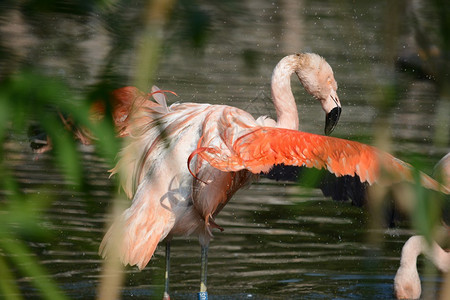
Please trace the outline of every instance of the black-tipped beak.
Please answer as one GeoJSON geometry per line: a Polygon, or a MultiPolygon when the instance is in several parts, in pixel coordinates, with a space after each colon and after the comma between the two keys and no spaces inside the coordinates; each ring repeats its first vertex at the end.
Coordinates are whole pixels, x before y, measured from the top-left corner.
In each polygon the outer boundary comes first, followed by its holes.
{"type": "Polygon", "coordinates": [[[325,135],[329,135],[332,133],[336,126],[339,120],[340,115],[342,110],[341,107],[335,107],[326,115],[325,134],[325,135]]]}

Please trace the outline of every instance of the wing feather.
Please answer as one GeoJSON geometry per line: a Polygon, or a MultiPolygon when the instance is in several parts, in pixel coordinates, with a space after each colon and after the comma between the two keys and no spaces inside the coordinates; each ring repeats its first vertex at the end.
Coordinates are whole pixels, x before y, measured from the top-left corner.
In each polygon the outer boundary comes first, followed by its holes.
{"type": "MultiPolygon", "coordinates": [[[[205,148],[197,153],[214,167],[223,171],[237,171],[246,169],[256,174],[268,172],[274,165],[280,164],[296,166],[305,166],[309,168],[326,169],[337,176],[349,175],[353,176],[358,175],[361,181],[371,184],[380,180],[380,175],[383,171],[383,178],[388,183],[403,181],[414,181],[414,170],[412,166],[390,155],[371,146],[353,141],[280,128],[261,127],[238,138],[233,145],[232,155],[225,155],[213,148],[205,148]]],[[[420,173],[422,183],[425,187],[449,193],[449,189],[442,186],[425,174],[420,173]]]]}

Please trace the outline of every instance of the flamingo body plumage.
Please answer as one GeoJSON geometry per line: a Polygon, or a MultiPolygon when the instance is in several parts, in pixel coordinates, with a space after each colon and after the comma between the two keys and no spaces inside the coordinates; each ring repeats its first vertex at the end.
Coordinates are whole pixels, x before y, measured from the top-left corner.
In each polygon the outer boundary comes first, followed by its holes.
{"type": "MultiPolygon", "coordinates": [[[[195,179],[188,171],[186,164],[190,154],[203,145],[211,145],[226,150],[239,137],[239,133],[249,132],[259,124],[251,115],[233,107],[202,104],[176,104],[169,107],[169,113],[163,114],[157,111],[150,111],[149,120],[155,120],[150,127],[144,126],[144,132],[133,132],[130,144],[123,150],[121,159],[113,172],[119,172],[123,168],[128,175],[124,178],[123,187],[128,196],[133,199],[132,205],[123,216],[126,230],[124,238],[122,262],[126,264],[135,265],[142,269],[149,261],[157,244],[169,235],[198,235],[202,244],[208,244],[212,236],[211,228],[216,226],[213,219],[215,214],[224,206],[234,193],[253,176],[246,171],[232,173],[219,171],[200,159],[195,160],[195,168],[202,180],[195,179]],[[171,137],[168,141],[162,138],[165,134],[171,137]]],[[[108,240],[108,233],[104,240],[108,240]]]]}

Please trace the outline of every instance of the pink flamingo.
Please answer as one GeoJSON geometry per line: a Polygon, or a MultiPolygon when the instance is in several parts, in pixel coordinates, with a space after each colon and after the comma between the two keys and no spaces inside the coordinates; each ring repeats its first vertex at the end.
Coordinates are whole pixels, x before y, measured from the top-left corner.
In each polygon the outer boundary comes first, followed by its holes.
{"type": "Polygon", "coordinates": [[[443,250],[436,242],[432,242],[431,247],[424,237],[417,235],[409,238],[402,248],[402,254],[399,268],[394,279],[394,288],[396,299],[416,299],[420,298],[421,292],[421,284],[416,264],[418,256],[423,253],[434,263],[437,268],[443,272],[450,272],[450,253],[443,250]]]}
{"type": "MultiPolygon", "coordinates": [[[[420,298],[421,292],[421,284],[416,264],[417,264],[417,257],[422,253],[429,258],[440,271],[445,272],[450,272],[450,252],[447,252],[440,247],[436,242],[428,243],[424,237],[416,235],[411,237],[403,246],[399,268],[394,279],[394,292],[397,299],[416,299],[420,298]]],[[[450,187],[450,153],[448,153],[436,164],[434,172],[435,177],[439,178],[445,186],[450,187]]],[[[449,235],[450,237],[450,229],[446,224],[449,235]]],[[[443,224],[447,221],[444,216],[443,224]]]]}
{"type": "MultiPolygon", "coordinates": [[[[331,67],[323,58],[316,54],[306,53],[286,56],[276,66],[272,75],[272,96],[277,115],[277,122],[264,116],[255,120],[250,114],[237,108],[224,105],[185,103],[140,110],[136,117],[140,120],[138,125],[132,126],[128,145],[121,151],[121,157],[112,173],[126,174],[121,178],[123,188],[132,201],[131,205],[108,230],[98,250],[104,258],[116,251],[124,264],[136,265],[140,270],[146,266],[160,241],[166,239],[166,282],[164,296],[168,298],[168,278],[170,246],[169,241],[173,235],[198,235],[201,246],[201,277],[199,297],[207,297],[206,275],[208,246],[212,237],[212,228],[223,230],[214,219],[238,189],[255,179],[260,172],[266,172],[275,164],[297,165],[318,168],[326,168],[337,176],[358,174],[362,181],[374,182],[379,176],[381,168],[395,175],[391,180],[412,180],[411,166],[370,146],[351,141],[317,135],[298,131],[299,122],[295,100],[290,87],[290,75],[295,73],[307,91],[318,100],[326,114],[325,134],[331,133],[338,122],[341,107],[337,94],[337,86],[331,67]]],[[[443,189],[434,180],[422,174],[422,184],[433,189],[443,189]]]]}

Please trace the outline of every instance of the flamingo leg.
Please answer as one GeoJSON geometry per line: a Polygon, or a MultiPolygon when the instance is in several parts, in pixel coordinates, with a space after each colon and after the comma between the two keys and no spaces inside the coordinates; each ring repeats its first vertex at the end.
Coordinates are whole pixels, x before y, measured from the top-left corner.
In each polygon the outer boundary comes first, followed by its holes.
{"type": "Polygon", "coordinates": [[[165,253],[166,265],[165,274],[165,278],[164,293],[163,300],[170,300],[169,291],[169,282],[170,264],[170,241],[167,241],[166,244],[165,253]]]}
{"type": "Polygon", "coordinates": [[[200,291],[198,294],[198,299],[201,300],[206,300],[208,299],[207,286],[207,270],[208,250],[208,246],[202,246],[201,251],[201,276],[200,291]]]}

